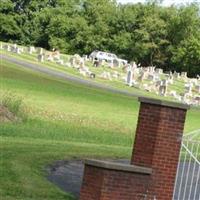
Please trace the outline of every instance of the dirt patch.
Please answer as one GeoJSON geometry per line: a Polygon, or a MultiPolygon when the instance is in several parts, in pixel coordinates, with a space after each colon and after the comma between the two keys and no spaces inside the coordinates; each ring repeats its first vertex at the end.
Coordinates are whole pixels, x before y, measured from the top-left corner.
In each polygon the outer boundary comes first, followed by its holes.
{"type": "Polygon", "coordinates": [[[47,168],[48,174],[47,178],[48,180],[56,185],[62,190],[71,194],[78,199],[80,191],[82,180],[83,173],[84,169],[84,165],[82,161],[81,160],[78,160],[74,161],[58,161],[53,164],[47,168]]]}
{"type": "Polygon", "coordinates": [[[0,105],[0,123],[13,122],[19,121],[18,120],[17,116],[15,116],[15,114],[9,111],[9,109],[7,107],[0,105]]]}
{"type": "MultiPolygon", "coordinates": [[[[70,161],[57,161],[55,162],[51,165],[47,167],[48,176],[47,177],[48,180],[56,185],[62,190],[73,195],[77,200],[79,197],[82,181],[84,169],[84,161],[80,160],[72,160],[70,161]]],[[[131,161],[129,161],[125,159],[111,160],[109,159],[108,161],[118,162],[126,164],[127,164],[131,161]]]]}

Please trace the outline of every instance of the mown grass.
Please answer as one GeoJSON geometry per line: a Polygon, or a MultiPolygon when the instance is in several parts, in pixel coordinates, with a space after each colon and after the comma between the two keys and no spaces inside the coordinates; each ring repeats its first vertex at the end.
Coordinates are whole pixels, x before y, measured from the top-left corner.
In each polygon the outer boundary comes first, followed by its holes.
{"type": "MultiPolygon", "coordinates": [[[[129,97],[108,92],[64,81],[31,71],[5,61],[1,60],[0,77],[0,92],[13,94],[23,100],[23,105],[25,108],[27,116],[27,120],[16,123],[8,123],[0,124],[0,199],[5,200],[65,200],[63,199],[73,200],[72,196],[63,192],[58,188],[47,181],[46,176],[45,166],[56,160],[94,157],[97,158],[129,158],[131,154],[135,128],[136,127],[139,105],[136,98],[129,97]]],[[[193,109],[188,112],[185,129],[185,133],[199,128],[200,111],[197,109],[193,109]]],[[[10,100],[11,105],[12,107],[12,100],[10,100]]]]}
{"type": "MultiPolygon", "coordinates": [[[[123,78],[117,79],[113,78],[112,81],[103,79],[97,76],[96,77],[96,78],[92,80],[88,77],[85,77],[81,75],[78,71],[73,68],[71,68],[64,66],[58,64],[54,62],[46,61],[39,63],[37,60],[37,53],[29,54],[25,52],[21,54],[20,55],[12,52],[9,52],[5,50],[0,50],[0,53],[6,55],[17,58],[17,59],[21,60],[34,64],[38,64],[41,66],[61,72],[65,74],[69,74],[76,77],[80,77],[83,79],[87,79],[91,81],[99,83],[119,89],[134,93],[143,96],[151,96],[156,98],[174,100],[173,98],[169,96],[165,97],[160,96],[155,93],[150,93],[142,89],[140,89],[136,87],[127,87],[122,79],[123,78]]],[[[119,68],[111,69],[107,67],[102,67],[96,68],[91,66],[93,65],[89,62],[85,63],[90,69],[90,70],[96,74],[100,75],[103,71],[107,71],[111,73],[113,73],[113,71],[117,71],[124,76],[126,76],[126,74],[119,68]]],[[[184,91],[184,84],[185,84],[183,80],[175,80],[173,85],[169,85],[169,90],[174,90],[178,92],[179,93],[183,93],[184,91]]],[[[61,58],[66,62],[69,61],[69,55],[61,54],[61,58]]],[[[151,84],[150,81],[146,80],[142,83],[151,84]]],[[[2,42],[2,44],[8,44],[3,42],[2,42]]],[[[165,77],[163,74],[163,78],[165,77]]]]}
{"type": "Polygon", "coordinates": [[[17,123],[8,123],[0,125],[1,158],[0,173],[0,196],[3,199],[73,199],[70,196],[64,193],[47,181],[43,170],[46,165],[54,160],[65,159],[91,157],[129,157],[131,150],[131,145],[133,138],[132,130],[134,126],[128,124],[133,124],[137,117],[138,103],[131,98],[102,91],[58,80],[23,69],[18,66],[2,61],[1,64],[1,93],[7,92],[12,93],[23,98],[28,116],[27,122],[17,123]]]}

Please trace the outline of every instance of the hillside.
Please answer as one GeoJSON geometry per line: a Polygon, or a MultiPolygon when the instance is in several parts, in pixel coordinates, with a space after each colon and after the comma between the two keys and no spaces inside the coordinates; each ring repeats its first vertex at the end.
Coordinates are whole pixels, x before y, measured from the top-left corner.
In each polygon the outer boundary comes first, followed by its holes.
{"type": "MultiPolygon", "coordinates": [[[[103,90],[92,88],[48,76],[44,74],[38,73],[14,64],[1,60],[0,87],[1,99],[10,99],[8,108],[12,108],[19,104],[22,115],[25,111],[26,119],[16,122],[0,123],[0,150],[1,154],[0,165],[0,197],[4,200],[26,200],[33,199],[37,200],[74,199],[70,195],[63,192],[55,186],[48,182],[45,176],[45,166],[56,160],[84,158],[88,157],[125,158],[130,157],[134,133],[136,125],[139,105],[136,98],[112,93],[103,90]]],[[[191,109],[188,114],[185,128],[185,132],[189,132],[200,128],[199,127],[200,110],[196,109],[191,109]]]]}
{"type": "Polygon", "coordinates": [[[183,72],[182,73],[172,72],[163,73],[163,70],[152,66],[146,67],[138,66],[134,63],[124,65],[117,60],[117,63],[103,62],[96,62],[87,56],[80,57],[79,55],[72,55],[60,54],[59,51],[52,52],[41,48],[19,46],[15,44],[3,43],[1,41],[0,52],[4,55],[19,59],[21,62],[34,64],[42,69],[47,69],[67,75],[75,79],[79,78],[91,85],[98,85],[122,91],[127,92],[136,96],[151,96],[157,98],[163,99],[163,98],[195,106],[200,106],[200,81],[199,77],[195,78],[188,78],[187,73],[183,72]],[[98,66],[95,67],[96,63],[98,66]]]}

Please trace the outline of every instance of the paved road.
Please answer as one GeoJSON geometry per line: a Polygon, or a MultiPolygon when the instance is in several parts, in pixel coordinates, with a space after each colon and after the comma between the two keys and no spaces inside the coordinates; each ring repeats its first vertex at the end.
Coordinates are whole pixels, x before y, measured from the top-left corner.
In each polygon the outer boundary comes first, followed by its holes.
{"type": "Polygon", "coordinates": [[[127,91],[114,88],[113,87],[98,83],[95,82],[90,80],[85,80],[71,75],[67,74],[51,69],[45,67],[39,64],[34,64],[26,61],[20,60],[16,58],[9,56],[0,54],[0,59],[2,59],[18,65],[21,67],[29,68],[30,69],[39,72],[55,77],[59,78],[73,82],[96,88],[101,89],[115,93],[122,94],[128,96],[137,97],[142,96],[138,94],[140,93],[132,93],[127,91]]]}

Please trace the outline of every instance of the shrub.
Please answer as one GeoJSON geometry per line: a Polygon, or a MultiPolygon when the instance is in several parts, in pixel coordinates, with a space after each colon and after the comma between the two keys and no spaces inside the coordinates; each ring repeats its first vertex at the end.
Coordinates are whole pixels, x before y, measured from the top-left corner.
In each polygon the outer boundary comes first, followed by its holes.
{"type": "Polygon", "coordinates": [[[27,115],[25,111],[25,106],[23,102],[23,98],[17,95],[12,92],[8,91],[10,92],[1,92],[0,95],[0,106],[4,106],[17,117],[24,121],[28,120],[27,119],[27,115]]]}

